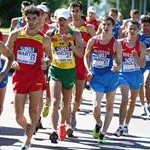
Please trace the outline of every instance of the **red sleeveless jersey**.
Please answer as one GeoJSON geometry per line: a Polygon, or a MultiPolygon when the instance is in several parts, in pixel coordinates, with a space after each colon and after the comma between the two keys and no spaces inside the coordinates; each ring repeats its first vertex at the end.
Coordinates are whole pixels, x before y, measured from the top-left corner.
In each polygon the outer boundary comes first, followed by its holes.
{"type": "Polygon", "coordinates": [[[131,55],[132,50],[136,49],[134,50],[136,50],[138,55],[140,55],[140,53],[139,49],[140,43],[138,39],[136,42],[136,43],[135,47],[131,47],[133,48],[126,46],[127,39],[124,39],[121,44],[122,44],[122,46],[123,52],[128,53],[130,53],[131,55]]]}
{"type": "Polygon", "coordinates": [[[18,31],[18,35],[17,39],[14,44],[13,53],[14,51],[15,60],[19,63],[20,69],[20,70],[27,71],[38,70],[42,70],[41,68],[41,64],[43,57],[43,40],[44,34],[40,32],[37,34],[33,36],[28,35],[24,30],[25,29],[22,29],[18,31]]]}
{"type": "Polygon", "coordinates": [[[113,38],[108,42],[110,43],[108,43],[105,45],[104,45],[99,42],[99,38],[97,37],[94,42],[93,47],[92,45],[92,49],[93,53],[95,51],[107,51],[108,55],[114,55],[115,54],[113,48],[113,44],[114,46],[115,39],[113,38]]]}

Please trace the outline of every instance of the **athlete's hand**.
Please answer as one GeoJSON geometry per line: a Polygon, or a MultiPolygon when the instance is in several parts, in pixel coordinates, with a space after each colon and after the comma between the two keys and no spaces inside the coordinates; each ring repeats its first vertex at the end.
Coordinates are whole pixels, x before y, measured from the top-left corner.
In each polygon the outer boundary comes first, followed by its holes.
{"type": "Polygon", "coordinates": [[[42,70],[46,70],[48,67],[48,62],[47,58],[44,58],[42,61],[41,66],[42,70]]]}
{"type": "Polygon", "coordinates": [[[68,45],[69,45],[69,41],[65,34],[63,34],[62,37],[63,41],[68,45]]]}
{"type": "Polygon", "coordinates": [[[134,50],[136,49],[132,50],[132,52],[131,52],[133,57],[136,59],[138,58],[138,55],[136,50],[134,50]]]}
{"type": "Polygon", "coordinates": [[[14,61],[12,64],[11,68],[18,70],[20,69],[20,67],[17,61],[14,61]]]}
{"type": "Polygon", "coordinates": [[[111,69],[111,71],[115,72],[119,72],[120,68],[120,66],[115,63],[114,63],[111,69]]]}
{"type": "Polygon", "coordinates": [[[89,81],[93,76],[92,72],[91,71],[87,73],[87,80],[89,81]]]}

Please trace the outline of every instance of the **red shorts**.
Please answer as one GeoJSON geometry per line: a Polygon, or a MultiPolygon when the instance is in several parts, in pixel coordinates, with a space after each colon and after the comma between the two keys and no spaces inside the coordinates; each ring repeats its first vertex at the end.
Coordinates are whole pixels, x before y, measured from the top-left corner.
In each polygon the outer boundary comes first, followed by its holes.
{"type": "Polygon", "coordinates": [[[85,67],[84,63],[83,58],[78,58],[77,56],[76,63],[76,69],[75,67],[76,71],[76,76],[78,80],[86,80],[87,76],[86,68],[85,67]]]}
{"type": "Polygon", "coordinates": [[[13,89],[14,93],[26,94],[30,92],[42,90],[44,90],[46,86],[46,81],[44,73],[42,70],[38,70],[36,71],[29,72],[25,71],[16,71],[14,72],[12,80],[13,84],[13,89]]]}

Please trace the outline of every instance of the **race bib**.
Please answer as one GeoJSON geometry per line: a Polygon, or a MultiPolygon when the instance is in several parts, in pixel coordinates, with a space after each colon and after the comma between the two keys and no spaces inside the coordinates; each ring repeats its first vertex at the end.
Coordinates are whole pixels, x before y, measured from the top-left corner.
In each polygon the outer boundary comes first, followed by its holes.
{"type": "Polygon", "coordinates": [[[140,66],[135,62],[134,58],[130,58],[132,57],[128,58],[124,58],[126,59],[123,61],[123,71],[128,72],[130,72],[140,70],[140,66]]]}
{"type": "Polygon", "coordinates": [[[93,67],[98,68],[104,68],[109,66],[110,59],[108,57],[107,59],[107,54],[104,52],[99,52],[97,53],[93,53],[93,64],[92,62],[93,67]]]}
{"type": "Polygon", "coordinates": [[[145,56],[146,61],[150,61],[150,53],[147,52],[145,56]]]}
{"type": "Polygon", "coordinates": [[[64,62],[69,61],[73,59],[73,54],[71,50],[70,51],[69,47],[56,47],[55,50],[54,56],[55,60],[62,62],[64,62]]]}
{"type": "Polygon", "coordinates": [[[21,63],[28,64],[32,65],[36,63],[37,55],[37,49],[35,47],[21,46],[20,46],[17,52],[17,62],[21,63]]]}

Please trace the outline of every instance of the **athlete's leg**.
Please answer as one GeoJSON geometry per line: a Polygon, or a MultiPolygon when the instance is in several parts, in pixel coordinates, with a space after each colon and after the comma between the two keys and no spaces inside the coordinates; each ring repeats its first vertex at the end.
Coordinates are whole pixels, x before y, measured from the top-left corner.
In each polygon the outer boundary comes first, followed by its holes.
{"type": "Polygon", "coordinates": [[[62,86],[61,82],[60,81],[52,80],[51,78],[50,83],[50,87],[51,91],[50,89],[51,99],[51,118],[52,126],[53,130],[57,130],[58,121],[59,117],[58,111],[61,98],[62,86]]]}
{"type": "Polygon", "coordinates": [[[68,90],[64,89],[62,91],[62,97],[63,95],[62,99],[62,103],[60,104],[62,104],[61,109],[61,115],[60,122],[61,124],[65,124],[65,122],[68,116],[70,104],[71,97],[72,93],[72,89],[68,90]]]}
{"type": "Polygon", "coordinates": [[[26,130],[27,125],[27,121],[25,116],[24,115],[24,108],[27,95],[25,94],[15,94],[14,98],[15,98],[14,102],[15,110],[16,120],[19,125],[25,130],[26,130]]]}
{"type": "Polygon", "coordinates": [[[103,127],[102,132],[106,133],[107,130],[109,126],[112,119],[113,113],[113,108],[114,100],[116,92],[117,91],[113,91],[113,92],[106,93],[106,101],[107,99],[106,106],[106,110],[105,119],[103,127]]]}
{"type": "Polygon", "coordinates": [[[125,85],[123,85],[122,84],[121,89],[122,98],[119,111],[119,125],[123,125],[126,117],[127,111],[128,101],[129,97],[128,99],[129,95],[129,87],[125,85]]]}
{"type": "Polygon", "coordinates": [[[1,115],[3,110],[4,98],[5,100],[6,87],[2,87],[4,88],[0,88],[0,117],[1,115]]]}
{"type": "Polygon", "coordinates": [[[97,124],[101,124],[101,101],[104,94],[104,93],[97,92],[93,92],[92,95],[93,95],[92,99],[93,97],[93,115],[97,124]]]}
{"type": "Polygon", "coordinates": [[[131,90],[131,100],[128,108],[126,117],[125,124],[128,125],[130,121],[134,111],[136,99],[139,91],[137,90],[131,90]]]}
{"type": "Polygon", "coordinates": [[[77,78],[75,85],[75,89],[74,98],[72,110],[72,114],[75,114],[78,109],[79,109],[82,99],[82,95],[85,85],[86,80],[78,80],[77,78]]]}
{"type": "Polygon", "coordinates": [[[32,135],[34,134],[37,122],[39,117],[38,114],[38,108],[41,100],[42,90],[38,90],[38,91],[29,92],[29,110],[30,124],[29,122],[26,126],[26,134],[25,145],[29,145],[31,142],[32,135]]]}

